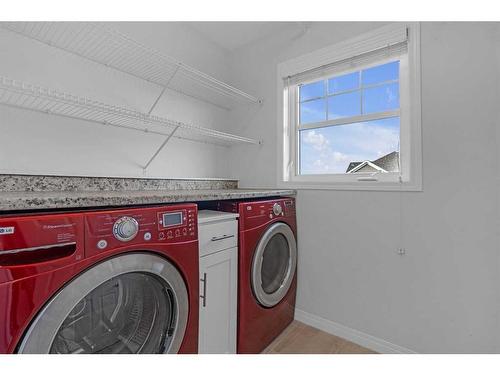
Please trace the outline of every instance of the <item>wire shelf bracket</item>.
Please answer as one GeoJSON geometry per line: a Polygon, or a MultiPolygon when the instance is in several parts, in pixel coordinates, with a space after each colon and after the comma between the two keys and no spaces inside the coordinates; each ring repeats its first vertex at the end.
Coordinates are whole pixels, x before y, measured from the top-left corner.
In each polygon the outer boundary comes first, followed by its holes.
{"type": "Polygon", "coordinates": [[[148,161],[143,168],[143,173],[146,173],[146,171],[149,166],[158,155],[165,146],[174,135],[178,128],[179,127],[175,127],[171,134],[167,136],[167,137],[148,161]]]}
{"type": "MultiPolygon", "coordinates": [[[[178,127],[179,126],[175,127],[171,134],[169,134],[156,151],[148,161],[143,168],[143,174],[146,174],[147,170],[149,166],[174,135],[178,128],[178,127]]],[[[164,86],[162,90],[148,112],[148,115],[152,115],[151,114],[157,105],[164,93],[168,86],[164,86]]],[[[173,78],[175,75],[178,69],[177,69],[174,73],[171,78],[173,78]]]]}
{"type": "Polygon", "coordinates": [[[125,73],[180,93],[212,104],[225,109],[232,109],[236,103],[263,104],[262,100],[258,98],[164,54],[138,42],[124,34],[101,23],[93,22],[0,22],[0,27],[40,42],[125,73]]]}

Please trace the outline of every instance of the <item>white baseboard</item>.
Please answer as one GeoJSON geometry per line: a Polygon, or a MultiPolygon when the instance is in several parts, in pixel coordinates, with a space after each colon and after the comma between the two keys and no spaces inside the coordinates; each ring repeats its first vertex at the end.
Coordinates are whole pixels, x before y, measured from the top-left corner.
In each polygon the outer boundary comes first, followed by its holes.
{"type": "Polygon", "coordinates": [[[350,341],[379,353],[390,354],[415,354],[416,352],[384,340],[345,326],[299,309],[295,309],[295,319],[301,322],[326,332],[350,341]]]}

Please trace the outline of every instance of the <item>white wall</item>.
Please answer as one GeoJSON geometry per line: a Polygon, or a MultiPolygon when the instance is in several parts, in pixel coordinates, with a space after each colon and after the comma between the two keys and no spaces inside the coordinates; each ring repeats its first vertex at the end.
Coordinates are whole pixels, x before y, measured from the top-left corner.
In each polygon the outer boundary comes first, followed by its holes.
{"type": "MultiPolygon", "coordinates": [[[[161,136],[148,134],[81,121],[0,106],[0,173],[20,173],[107,176],[143,176],[142,168],[165,138],[161,136]]],[[[148,112],[162,88],[23,37],[0,28],[0,75],[133,109],[148,112]]],[[[143,43],[221,79],[227,79],[228,63],[227,51],[206,40],[180,23],[118,23],[111,26],[143,43]]],[[[227,148],[196,142],[172,139],[151,165],[146,176],[169,177],[228,177],[227,148]]],[[[153,114],[222,130],[227,128],[229,115],[228,111],[168,90],[158,104],[153,114]]]]}
{"type": "MultiPolygon", "coordinates": [[[[499,72],[497,26],[492,24],[460,23],[423,23],[421,29],[423,153],[424,192],[381,192],[301,190],[298,194],[299,281],[297,307],[306,312],[417,352],[500,352],[499,307],[499,186],[498,83],[499,72]],[[401,242],[407,254],[401,257],[395,252],[401,242]]],[[[364,23],[315,24],[306,35],[294,41],[292,35],[283,34],[238,51],[233,59],[234,81],[265,98],[265,106],[245,119],[244,133],[248,136],[265,138],[261,149],[233,150],[232,176],[240,178],[242,187],[271,187],[276,185],[276,77],[277,63],[363,32],[379,25],[364,23]]]]}

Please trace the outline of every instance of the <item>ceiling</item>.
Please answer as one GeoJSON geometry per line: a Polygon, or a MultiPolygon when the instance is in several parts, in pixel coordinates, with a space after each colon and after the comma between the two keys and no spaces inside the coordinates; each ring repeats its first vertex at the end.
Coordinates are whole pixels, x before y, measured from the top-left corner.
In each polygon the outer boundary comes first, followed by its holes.
{"type": "Polygon", "coordinates": [[[189,22],[188,25],[209,40],[214,43],[227,50],[232,51],[267,37],[275,33],[291,28],[301,28],[300,23],[294,22],[189,22]]]}

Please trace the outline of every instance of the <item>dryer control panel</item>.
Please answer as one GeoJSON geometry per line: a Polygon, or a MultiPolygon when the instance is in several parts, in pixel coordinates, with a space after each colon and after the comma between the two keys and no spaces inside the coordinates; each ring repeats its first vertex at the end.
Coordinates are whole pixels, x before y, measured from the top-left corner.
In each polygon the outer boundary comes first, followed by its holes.
{"type": "Polygon", "coordinates": [[[239,213],[240,229],[244,230],[260,226],[270,222],[282,220],[295,220],[296,213],[295,200],[294,198],[280,198],[276,199],[256,201],[222,201],[217,204],[217,209],[221,211],[231,212],[235,212],[239,213]]]}
{"type": "Polygon", "coordinates": [[[91,256],[97,253],[119,247],[138,245],[145,245],[149,243],[179,243],[188,241],[197,240],[197,207],[194,203],[168,206],[94,212],[85,215],[85,228],[86,256],[91,256]]]}

